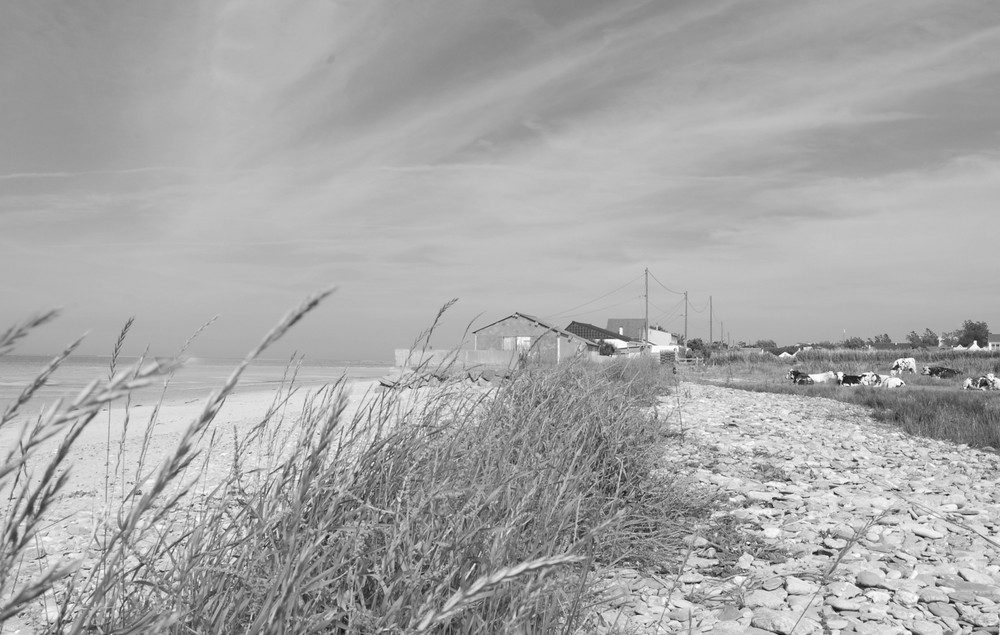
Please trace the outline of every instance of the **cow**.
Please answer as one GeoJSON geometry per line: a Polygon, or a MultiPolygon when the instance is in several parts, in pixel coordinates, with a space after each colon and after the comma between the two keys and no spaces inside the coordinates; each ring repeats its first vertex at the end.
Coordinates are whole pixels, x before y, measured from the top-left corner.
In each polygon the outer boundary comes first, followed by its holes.
{"type": "Polygon", "coordinates": [[[899,358],[894,361],[890,369],[890,374],[893,376],[899,375],[905,372],[910,372],[916,375],[916,360],[913,358],[899,358]]]}
{"type": "Polygon", "coordinates": [[[948,378],[956,376],[960,374],[960,371],[942,366],[924,366],[920,374],[938,378],[948,378]]]}
{"type": "Polygon", "coordinates": [[[792,380],[794,384],[799,385],[812,385],[816,382],[808,375],[798,375],[792,380]]]}
{"type": "Polygon", "coordinates": [[[963,389],[994,390],[1000,390],[1000,378],[998,378],[992,373],[990,373],[985,376],[981,376],[974,379],[968,377],[963,383],[963,389]]]}
{"type": "Polygon", "coordinates": [[[897,377],[890,377],[884,379],[879,385],[883,388],[900,388],[905,386],[905,382],[901,378],[897,377]]]}
{"type": "Polygon", "coordinates": [[[881,376],[874,372],[868,371],[860,375],[860,384],[863,386],[877,386],[881,384],[882,380],[881,376]]]}
{"type": "Polygon", "coordinates": [[[827,382],[836,381],[837,377],[833,371],[828,371],[824,373],[810,374],[806,374],[796,369],[790,369],[786,377],[794,383],[800,383],[797,378],[804,377],[808,377],[815,383],[825,383],[827,382]]]}
{"type": "Polygon", "coordinates": [[[836,373],[838,385],[845,385],[850,386],[857,385],[861,385],[862,376],[858,375],[848,375],[839,371],[836,373]]]}

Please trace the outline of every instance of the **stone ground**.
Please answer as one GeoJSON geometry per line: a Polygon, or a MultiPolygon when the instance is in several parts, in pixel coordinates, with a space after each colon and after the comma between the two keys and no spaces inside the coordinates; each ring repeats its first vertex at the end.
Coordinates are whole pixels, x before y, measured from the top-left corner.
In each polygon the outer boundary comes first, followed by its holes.
{"type": "Polygon", "coordinates": [[[682,383],[677,395],[662,399],[657,411],[685,432],[664,448],[664,461],[679,464],[689,480],[720,491],[733,505],[721,522],[738,522],[748,535],[747,550],[726,568],[720,560],[726,548],[697,533],[688,538],[693,545],[679,576],[664,577],[623,570],[608,578],[608,599],[600,613],[601,633],[781,634],[840,633],[941,635],[945,633],[998,634],[1000,598],[1000,458],[996,453],[910,436],[872,420],[865,408],[825,399],[749,392],[719,386],[682,383]]]}

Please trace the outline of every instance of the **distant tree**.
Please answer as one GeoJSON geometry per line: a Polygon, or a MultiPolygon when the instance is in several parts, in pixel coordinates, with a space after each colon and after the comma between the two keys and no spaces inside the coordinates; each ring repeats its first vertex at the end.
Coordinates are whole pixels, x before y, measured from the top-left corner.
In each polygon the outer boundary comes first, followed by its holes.
{"type": "Polygon", "coordinates": [[[866,347],[866,341],[859,337],[852,337],[842,341],[840,344],[841,347],[849,349],[860,349],[866,347]]]}
{"type": "Polygon", "coordinates": [[[884,334],[880,335],[876,335],[874,338],[868,338],[867,344],[891,344],[892,340],[888,334],[884,334]]]}
{"type": "Polygon", "coordinates": [[[756,348],[769,349],[773,348],[777,348],[777,344],[774,340],[766,339],[759,339],[752,345],[756,348]]]}
{"type": "Polygon", "coordinates": [[[908,343],[915,347],[938,347],[938,335],[927,327],[923,335],[919,335],[915,331],[911,331],[907,336],[906,339],[908,343]]]}
{"type": "Polygon", "coordinates": [[[960,337],[962,333],[960,329],[953,331],[947,332],[943,332],[941,336],[943,344],[946,346],[953,347],[958,345],[960,337]]]}
{"type": "Polygon", "coordinates": [[[744,341],[741,340],[737,341],[736,346],[738,348],[747,348],[750,346],[744,341]]]}
{"type": "Polygon", "coordinates": [[[926,328],[924,333],[922,339],[924,345],[930,347],[938,347],[940,340],[938,334],[928,328],[926,328]]]}
{"type": "Polygon", "coordinates": [[[827,341],[822,341],[814,343],[813,346],[815,348],[828,349],[832,349],[837,348],[837,345],[833,342],[826,340],[827,341]]]}
{"type": "Polygon", "coordinates": [[[975,340],[981,346],[986,346],[989,338],[989,328],[986,322],[978,322],[970,320],[965,320],[960,330],[960,334],[958,338],[958,343],[963,346],[970,346],[975,340]]]}

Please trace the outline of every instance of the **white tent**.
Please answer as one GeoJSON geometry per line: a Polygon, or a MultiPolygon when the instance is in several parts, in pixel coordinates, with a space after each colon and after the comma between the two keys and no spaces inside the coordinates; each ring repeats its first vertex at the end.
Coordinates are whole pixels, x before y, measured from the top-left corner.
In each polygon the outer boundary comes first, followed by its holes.
{"type": "Polygon", "coordinates": [[[978,340],[974,340],[974,342],[969,346],[967,350],[972,351],[978,351],[983,350],[978,344],[978,340]]]}

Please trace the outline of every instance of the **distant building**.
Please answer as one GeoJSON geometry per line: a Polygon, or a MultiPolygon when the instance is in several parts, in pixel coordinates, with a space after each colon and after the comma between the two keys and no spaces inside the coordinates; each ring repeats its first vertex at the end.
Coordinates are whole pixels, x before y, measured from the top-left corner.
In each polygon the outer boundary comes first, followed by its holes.
{"type": "Polygon", "coordinates": [[[988,338],[988,342],[987,349],[991,351],[996,350],[1000,350],[1000,335],[989,334],[988,338]]]}
{"type": "Polygon", "coordinates": [[[678,339],[674,334],[655,327],[650,327],[648,334],[648,341],[651,345],[651,352],[654,354],[666,352],[676,353],[681,348],[678,339]]]}
{"type": "Polygon", "coordinates": [[[607,330],[630,339],[632,341],[641,341],[645,338],[646,320],[642,318],[617,318],[613,319],[609,319],[607,325],[607,330]]]}
{"type": "Polygon", "coordinates": [[[509,316],[474,331],[474,346],[476,350],[493,350],[516,351],[526,359],[546,363],[556,363],[599,348],[596,342],[542,321],[535,317],[520,313],[514,313],[509,316]]]}
{"type": "Polygon", "coordinates": [[[607,330],[627,338],[631,341],[646,341],[651,345],[650,352],[654,354],[665,352],[675,352],[679,350],[680,346],[677,336],[656,326],[650,325],[646,334],[646,320],[642,318],[617,318],[608,320],[607,330]]]}
{"type": "Polygon", "coordinates": [[[606,342],[618,349],[628,348],[631,341],[638,342],[638,340],[631,340],[627,336],[590,324],[573,321],[567,326],[565,330],[586,339],[593,341],[597,343],[606,342]]]}

